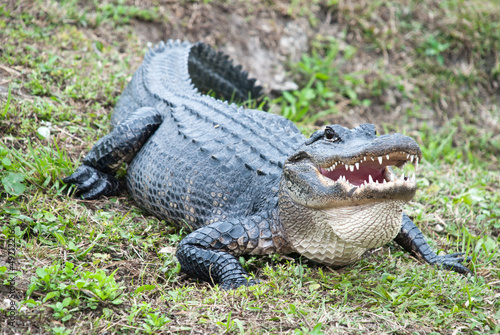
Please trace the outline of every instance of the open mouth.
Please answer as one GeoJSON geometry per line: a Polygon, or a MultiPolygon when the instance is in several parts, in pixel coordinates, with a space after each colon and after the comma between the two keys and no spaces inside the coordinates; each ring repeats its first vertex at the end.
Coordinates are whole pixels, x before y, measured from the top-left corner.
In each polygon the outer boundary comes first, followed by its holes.
{"type": "Polygon", "coordinates": [[[347,182],[354,186],[360,187],[371,184],[386,184],[399,182],[403,181],[408,183],[412,186],[416,184],[415,177],[415,173],[410,177],[403,174],[398,177],[390,167],[393,166],[401,168],[408,162],[412,163],[415,167],[415,172],[418,167],[420,156],[402,151],[384,154],[380,156],[365,155],[357,159],[351,159],[347,162],[343,160],[339,160],[328,166],[318,168],[319,172],[325,177],[335,182],[347,182]]]}

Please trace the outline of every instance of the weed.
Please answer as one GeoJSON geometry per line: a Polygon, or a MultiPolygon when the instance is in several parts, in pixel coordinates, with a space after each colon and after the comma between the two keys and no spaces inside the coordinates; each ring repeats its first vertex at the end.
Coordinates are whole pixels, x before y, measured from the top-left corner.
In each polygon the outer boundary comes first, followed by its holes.
{"type": "Polygon", "coordinates": [[[332,38],[320,38],[315,43],[310,55],[303,55],[302,60],[298,63],[291,66],[299,74],[300,78],[307,78],[307,83],[303,88],[289,92],[283,92],[283,96],[274,100],[274,103],[281,105],[281,112],[283,116],[295,122],[312,122],[329,114],[336,113],[336,100],[348,98],[350,104],[368,106],[370,105],[370,100],[366,99],[360,100],[356,91],[356,87],[364,82],[359,73],[342,74],[339,68],[342,63],[352,58],[356,52],[354,48],[348,47],[340,54],[339,42],[332,38]],[[310,115],[306,120],[306,114],[314,110],[316,115],[310,115]]]}
{"type": "Polygon", "coordinates": [[[445,51],[450,47],[450,43],[441,43],[437,40],[436,40],[435,36],[429,36],[424,42],[420,49],[421,50],[422,50],[425,55],[433,57],[437,60],[440,65],[444,65],[444,58],[442,54],[445,51]]]}
{"type": "Polygon", "coordinates": [[[120,298],[124,287],[117,284],[114,278],[115,271],[108,276],[103,270],[98,270],[94,272],[88,271],[83,271],[70,262],[66,262],[63,268],[57,263],[51,266],[43,268],[37,268],[36,273],[37,276],[32,278],[32,281],[27,292],[28,298],[35,291],[41,291],[48,292],[42,302],[50,300],[56,300],[55,304],[47,305],[54,310],[54,317],[59,318],[64,322],[68,320],[73,316],[69,313],[79,310],[79,306],[83,303],[87,308],[96,309],[99,304],[103,302],[108,302],[115,305],[119,305],[123,302],[120,298]],[[71,310],[67,307],[76,307],[71,310]]]}

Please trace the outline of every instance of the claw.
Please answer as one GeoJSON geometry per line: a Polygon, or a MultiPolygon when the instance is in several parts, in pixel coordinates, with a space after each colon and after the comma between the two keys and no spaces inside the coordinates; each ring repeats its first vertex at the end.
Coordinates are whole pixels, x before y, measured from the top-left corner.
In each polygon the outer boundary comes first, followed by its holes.
{"type": "Polygon", "coordinates": [[[102,172],[90,166],[82,165],[71,175],[63,179],[62,181],[67,184],[74,184],[77,189],[76,195],[81,195],[81,199],[87,200],[96,199],[103,195],[107,196],[116,194],[119,189],[119,182],[112,176],[102,172]]]}
{"type": "Polygon", "coordinates": [[[68,184],[76,184],[80,183],[89,178],[89,177],[91,173],[90,167],[83,165],[82,165],[71,175],[61,180],[65,183],[68,184]]]}
{"type": "Polygon", "coordinates": [[[442,256],[437,256],[432,259],[430,263],[437,265],[443,268],[463,274],[472,274],[471,270],[462,264],[462,263],[471,261],[473,257],[469,256],[467,258],[461,257],[465,253],[456,253],[442,256]]]}
{"type": "Polygon", "coordinates": [[[230,290],[235,289],[241,286],[252,286],[256,285],[260,283],[260,280],[255,280],[253,279],[247,280],[245,278],[241,279],[228,282],[225,282],[219,285],[224,290],[230,290]]]}
{"type": "Polygon", "coordinates": [[[85,192],[89,190],[94,187],[95,184],[99,181],[99,177],[97,173],[93,173],[87,180],[82,183],[78,184],[77,184],[79,192],[85,192]]]}
{"type": "MultiPolygon", "coordinates": [[[[87,200],[95,199],[102,195],[106,196],[116,194],[119,185],[117,180],[115,184],[113,180],[105,179],[99,179],[98,182],[94,186],[92,190],[81,195],[82,199],[87,200]]],[[[110,178],[114,178],[112,177],[110,176],[110,178]]]]}

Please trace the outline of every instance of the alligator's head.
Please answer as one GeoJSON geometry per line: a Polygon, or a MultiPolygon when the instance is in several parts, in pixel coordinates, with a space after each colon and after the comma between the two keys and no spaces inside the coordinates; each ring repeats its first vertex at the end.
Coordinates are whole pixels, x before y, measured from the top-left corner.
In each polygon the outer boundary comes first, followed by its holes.
{"type": "Polygon", "coordinates": [[[281,184],[280,219],[296,250],[317,261],[334,265],[342,265],[352,261],[360,255],[346,255],[351,251],[345,251],[353,246],[358,254],[366,249],[382,245],[393,239],[399,231],[401,224],[403,204],[411,200],[416,192],[415,176],[397,175],[392,168],[394,166],[400,168],[409,162],[417,166],[422,155],[419,146],[412,138],[399,134],[384,135],[377,137],[375,127],[370,124],[364,124],[351,130],[338,125],[327,126],[325,130],[315,132],[285,163],[281,184]],[[325,252],[316,250],[335,242],[335,247],[329,246],[325,252]],[[324,255],[324,253],[335,253],[340,247],[342,255],[324,255]]]}

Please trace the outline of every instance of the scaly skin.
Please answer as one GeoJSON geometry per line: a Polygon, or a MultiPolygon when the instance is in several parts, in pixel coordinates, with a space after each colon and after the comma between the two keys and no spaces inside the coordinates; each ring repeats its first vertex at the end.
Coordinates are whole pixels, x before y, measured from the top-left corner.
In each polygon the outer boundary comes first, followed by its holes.
{"type": "Polygon", "coordinates": [[[260,91],[241,69],[233,66],[226,56],[215,52],[205,45],[169,41],[150,51],[122,95],[112,117],[113,131],[95,145],[75,173],[63,181],[76,185],[81,198],[90,199],[119,193],[118,181],[113,176],[122,163],[128,163],[127,187],[137,204],[154,215],[192,231],[179,245],[177,255],[183,271],[198,279],[218,284],[227,289],[256,284],[257,280],[249,279],[235,256],[298,252],[318,262],[335,266],[353,263],[366,249],[385,244],[393,239],[405,249],[431,263],[461,273],[471,272],[462,263],[464,259],[458,255],[438,256],[430,250],[420,231],[402,211],[402,205],[414,196],[416,184],[413,178],[398,178],[389,166],[401,166],[408,162],[417,164],[421,156],[420,148],[412,139],[399,134],[376,136],[374,125],[362,125],[352,130],[333,124],[305,139],[294,124],[279,116],[257,110],[246,110],[199,93],[212,89],[216,95],[241,101],[250,96],[259,97],[260,91]]]}

